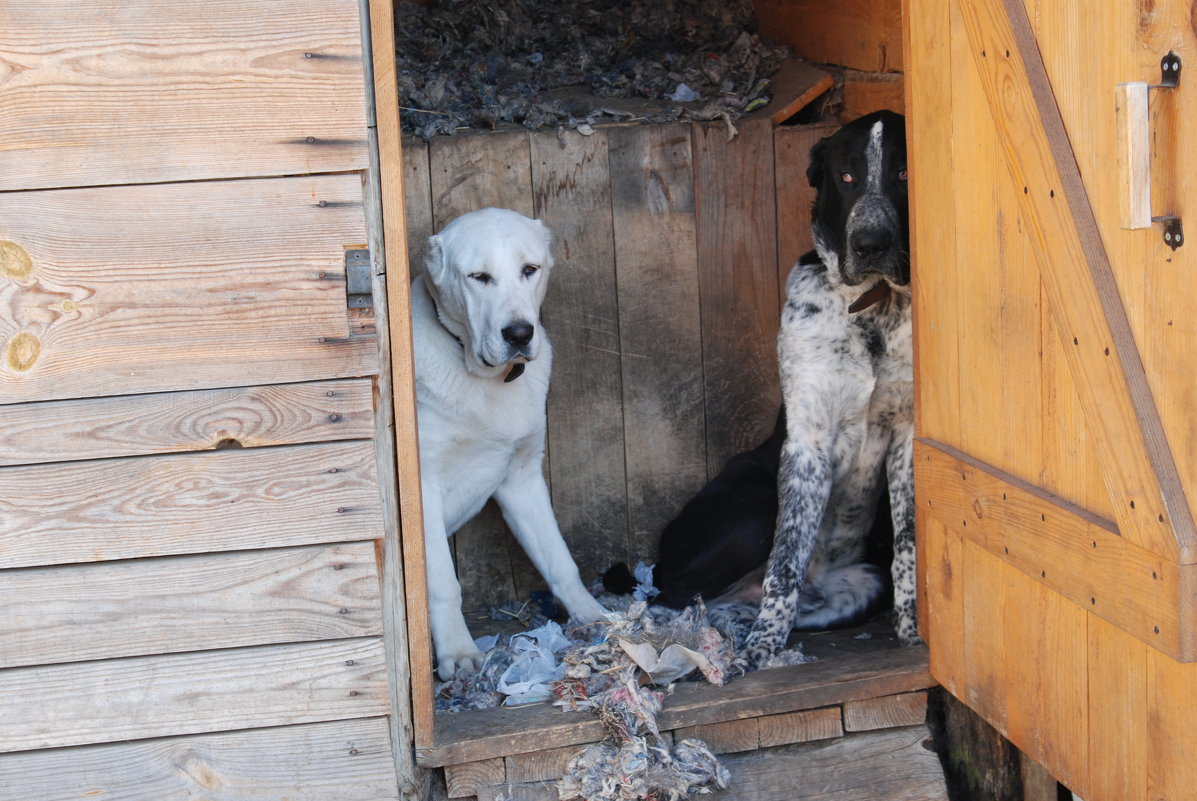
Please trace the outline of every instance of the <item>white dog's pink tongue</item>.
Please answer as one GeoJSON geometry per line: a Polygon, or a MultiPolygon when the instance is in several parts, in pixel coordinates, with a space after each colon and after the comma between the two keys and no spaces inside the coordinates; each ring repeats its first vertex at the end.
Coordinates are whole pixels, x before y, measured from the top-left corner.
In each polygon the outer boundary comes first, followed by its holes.
{"type": "Polygon", "coordinates": [[[516,362],[511,364],[511,365],[503,380],[507,383],[515,380],[521,376],[525,369],[525,364],[522,362],[516,362]]]}

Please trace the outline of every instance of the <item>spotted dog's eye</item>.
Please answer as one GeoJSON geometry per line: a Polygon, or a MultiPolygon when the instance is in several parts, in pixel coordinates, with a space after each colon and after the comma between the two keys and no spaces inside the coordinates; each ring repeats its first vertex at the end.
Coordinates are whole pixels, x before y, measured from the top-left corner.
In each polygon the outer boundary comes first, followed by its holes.
{"type": "Polygon", "coordinates": [[[840,179],[843,183],[848,184],[854,183],[855,179],[851,172],[845,171],[840,174],[840,179]]]}
{"type": "Polygon", "coordinates": [[[522,269],[522,275],[526,278],[530,277],[536,273],[540,269],[539,265],[529,264],[525,264],[522,269]]]}
{"type": "Polygon", "coordinates": [[[479,272],[475,273],[470,273],[468,277],[485,285],[493,282],[493,278],[490,274],[483,272],[479,272]]]}
{"type": "Polygon", "coordinates": [[[898,172],[898,181],[908,181],[908,171],[905,167],[898,172]]]}

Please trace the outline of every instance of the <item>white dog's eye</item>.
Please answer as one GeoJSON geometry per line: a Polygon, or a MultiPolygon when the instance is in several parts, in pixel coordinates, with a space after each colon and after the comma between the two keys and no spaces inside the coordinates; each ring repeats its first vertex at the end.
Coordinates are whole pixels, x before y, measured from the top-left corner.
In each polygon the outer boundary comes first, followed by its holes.
{"type": "Polygon", "coordinates": [[[852,173],[845,171],[840,174],[840,178],[843,183],[849,184],[853,183],[855,179],[852,173]]]}
{"type": "Polygon", "coordinates": [[[493,278],[490,274],[483,272],[478,272],[476,273],[470,273],[468,277],[483,284],[489,284],[493,282],[493,278]]]}
{"type": "Polygon", "coordinates": [[[522,269],[522,273],[525,278],[530,277],[534,274],[540,269],[539,265],[529,264],[525,264],[522,269]]]}

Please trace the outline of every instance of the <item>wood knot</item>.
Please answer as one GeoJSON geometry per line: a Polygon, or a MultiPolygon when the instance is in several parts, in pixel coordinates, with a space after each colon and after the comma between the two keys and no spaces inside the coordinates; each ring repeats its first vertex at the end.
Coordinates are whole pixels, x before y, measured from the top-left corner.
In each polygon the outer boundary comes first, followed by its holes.
{"type": "Polygon", "coordinates": [[[19,332],[10,339],[4,351],[5,360],[11,369],[18,372],[28,371],[34,364],[40,355],[42,347],[40,340],[34,335],[28,332],[19,332]]]}
{"type": "Polygon", "coordinates": [[[11,241],[0,240],[0,274],[16,281],[27,280],[31,276],[33,269],[32,260],[24,249],[11,241]]]}

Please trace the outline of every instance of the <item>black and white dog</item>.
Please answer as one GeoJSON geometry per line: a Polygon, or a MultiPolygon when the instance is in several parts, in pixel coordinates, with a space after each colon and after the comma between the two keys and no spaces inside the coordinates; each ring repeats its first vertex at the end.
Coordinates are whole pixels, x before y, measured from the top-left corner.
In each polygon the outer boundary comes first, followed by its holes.
{"type": "Polygon", "coordinates": [[[858,119],[813,147],[807,179],[818,190],[813,212],[814,251],[802,257],[789,275],[778,343],[779,365],[787,424],[778,477],[778,514],[774,541],[765,572],[761,605],[743,654],[751,666],[762,666],[783,648],[802,607],[816,600],[836,616],[850,617],[881,592],[883,581],[861,558],[879,499],[888,487],[894,534],[893,580],[895,625],[901,642],[917,643],[912,446],[913,425],[912,340],[906,150],[904,117],[884,110],[858,119]]]}

